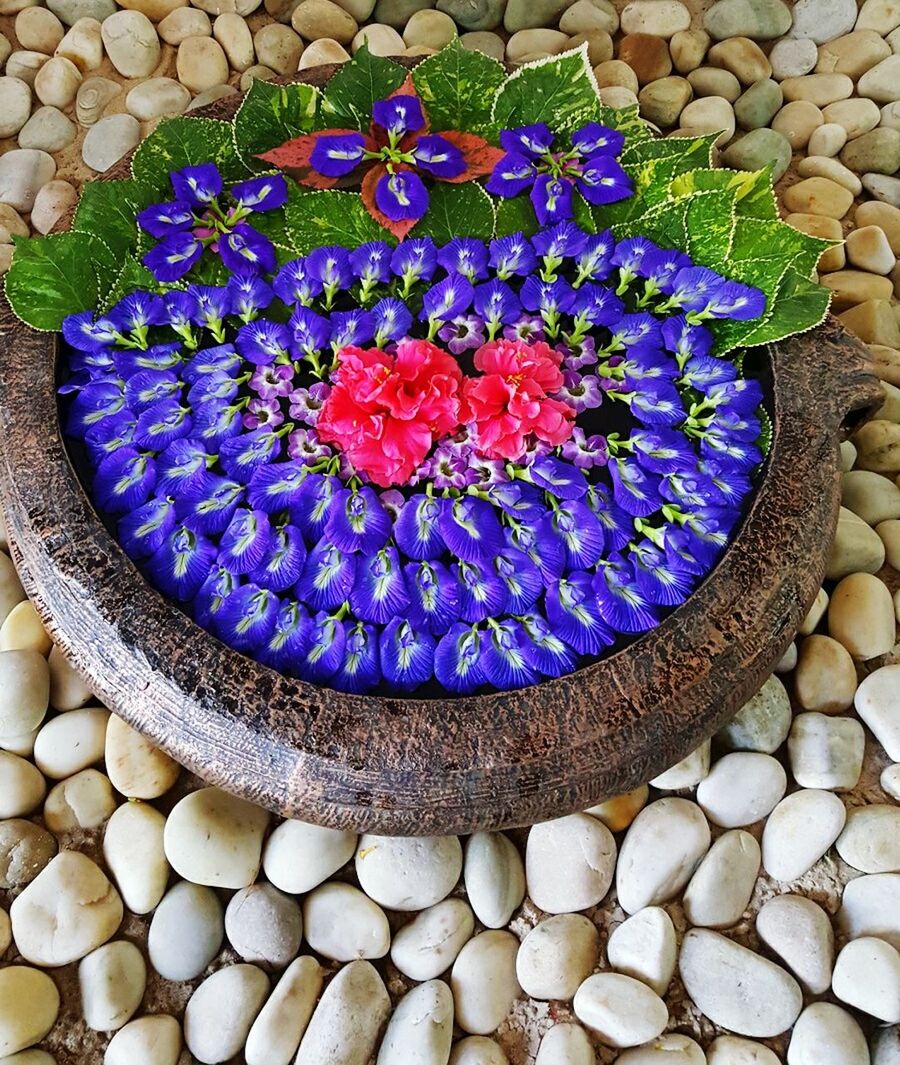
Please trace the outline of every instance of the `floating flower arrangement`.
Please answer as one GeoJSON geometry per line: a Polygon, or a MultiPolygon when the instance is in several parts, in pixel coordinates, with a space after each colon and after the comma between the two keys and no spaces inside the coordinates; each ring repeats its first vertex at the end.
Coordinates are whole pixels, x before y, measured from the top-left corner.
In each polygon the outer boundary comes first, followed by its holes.
{"type": "Polygon", "coordinates": [[[163,123],[134,155],[132,180],[87,185],[70,233],[18,244],[6,291],[23,320],[63,333],[62,408],[67,434],[83,447],[92,498],[146,579],[225,643],[286,673],[345,692],[470,692],[519,688],[568,673],[659,624],[713,569],[749,506],[770,432],[762,383],[745,370],[745,349],[818,324],[828,303],[809,277],[824,244],[778,221],[768,175],[710,169],[711,138],[655,140],[633,112],[603,109],[583,49],[506,74],[499,65],[456,44],[408,71],[361,50],[320,93],[308,86],[254,85],[232,124],[192,118],[163,123]]]}

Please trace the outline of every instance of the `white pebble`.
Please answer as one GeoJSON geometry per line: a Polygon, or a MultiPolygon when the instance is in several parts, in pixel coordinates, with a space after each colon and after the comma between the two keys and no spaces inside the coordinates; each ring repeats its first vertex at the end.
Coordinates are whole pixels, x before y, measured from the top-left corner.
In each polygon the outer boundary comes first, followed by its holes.
{"type": "Polygon", "coordinates": [[[598,961],[600,945],[599,933],[591,921],[579,914],[563,914],[550,917],[535,926],[523,940],[517,954],[516,965],[517,979],[525,994],[534,999],[545,1000],[570,1000],[580,985],[593,971],[598,961]]]}
{"type": "Polygon", "coordinates": [[[761,1044],[740,1037],[730,1036],[719,1036],[710,1046],[707,1051],[707,1065],[781,1065],[780,1059],[769,1049],[761,1044]]]}
{"type": "Polygon", "coordinates": [[[735,828],[752,824],[768,816],[784,796],[787,786],[787,778],[783,766],[771,755],[754,752],[734,752],[724,756],[714,764],[710,773],[699,785],[697,791],[697,802],[711,822],[723,828],[735,828]]]}
{"type": "Polygon", "coordinates": [[[159,62],[161,51],[156,29],[148,18],[139,11],[125,10],[111,15],[102,22],[102,39],[109,59],[119,74],[126,78],[142,78],[150,75],[159,62]]]}
{"type": "Polygon", "coordinates": [[[47,663],[49,671],[49,701],[56,710],[71,710],[85,705],[92,696],[90,689],[80,675],[65,657],[56,644],[51,650],[47,663]]]}
{"type": "Polygon", "coordinates": [[[617,899],[626,912],[633,914],[647,906],[657,905],[674,897],[684,886],[710,846],[710,831],[705,816],[696,804],[685,799],[673,797],[658,800],[643,809],[631,825],[623,842],[616,871],[617,899]]]}
{"type": "Polygon", "coordinates": [[[865,1036],[858,1023],[849,1013],[838,1006],[825,1002],[816,1002],[806,1008],[798,1019],[793,1030],[787,1052],[787,1065],[870,1065],[870,1058],[865,1036]]]}
{"type": "Polygon", "coordinates": [[[225,914],[225,928],[227,937],[232,946],[244,961],[256,964],[266,970],[283,969],[298,955],[303,933],[303,921],[300,908],[296,900],[282,893],[270,884],[264,882],[255,884],[236,893],[229,902],[225,914]]]}
{"type": "Polygon", "coordinates": [[[872,732],[892,761],[900,763],[900,664],[882,666],[875,670],[864,679],[857,690],[854,700],[854,706],[859,716],[872,732]]]}
{"type": "Polygon", "coordinates": [[[579,1020],[593,1031],[605,1045],[616,1048],[625,1048],[639,1045],[659,1036],[668,1022],[668,1011],[662,999],[643,983],[626,975],[604,972],[589,977],[578,990],[574,998],[573,1009],[579,1020]]]}
{"type": "Polygon", "coordinates": [[[47,795],[43,811],[44,822],[48,829],[58,835],[76,831],[99,828],[112,814],[116,808],[116,802],[110,782],[105,775],[94,769],[85,769],[56,784],[47,795]]]}
{"type": "Polygon", "coordinates": [[[865,733],[859,722],[852,718],[809,712],[796,715],[788,742],[788,749],[792,775],[800,787],[828,790],[850,790],[855,787],[861,774],[865,747],[865,733]]]}
{"type": "Polygon", "coordinates": [[[595,1054],[585,1030],[576,1024],[556,1024],[543,1036],[534,1065],[595,1065],[595,1054]]]}
{"type": "Polygon", "coordinates": [[[508,924],[514,912],[521,904],[525,895],[525,871],[518,850],[508,837],[499,832],[479,832],[471,836],[466,846],[464,865],[464,881],[469,902],[481,923],[490,928],[503,928],[508,924]]]}
{"type": "Polygon", "coordinates": [[[46,784],[42,775],[32,763],[10,752],[0,751],[0,820],[26,816],[34,811],[42,802],[46,792],[46,784]]]}
{"type": "Polygon", "coordinates": [[[697,1008],[714,1023],[742,1035],[766,1038],[781,1034],[793,1025],[803,1005],[802,989],[788,972],[767,959],[715,932],[703,929],[691,929],[684,938],[679,959],[679,970],[686,989],[697,1008]]]}
{"type": "Polygon", "coordinates": [[[900,807],[884,804],[872,804],[867,806],[855,807],[848,811],[846,825],[836,842],[838,852],[843,860],[855,869],[865,873],[900,872],[900,807]]]}
{"type": "Polygon", "coordinates": [[[114,1035],[105,1052],[104,1065],[177,1065],[182,1047],[181,1026],[175,1018],[166,1014],[156,1014],[141,1017],[128,1023],[114,1035]]]}
{"type": "Polygon", "coordinates": [[[799,895],[786,894],[773,897],[761,907],[756,919],[756,929],[761,941],[779,956],[811,994],[823,994],[830,987],[834,956],[834,933],[827,913],[811,899],[799,895]]]}
{"type": "Polygon", "coordinates": [[[224,936],[224,923],[222,906],[216,894],[210,888],[183,881],[172,887],[159,904],[150,923],[147,942],[150,961],[156,972],[165,979],[180,982],[194,979],[204,971],[220,950],[224,936]]]}
{"type": "Polygon", "coordinates": [[[618,1065],[706,1065],[706,1058],[700,1046],[690,1037],[679,1034],[665,1034],[642,1047],[627,1050],[616,1059],[618,1065]]]}
{"type": "Polygon", "coordinates": [[[839,797],[830,792],[812,789],[794,792],[781,801],[769,817],[763,830],[762,843],[763,866],[770,876],[783,882],[796,880],[810,870],[836,840],[845,826],[846,810],[839,797]]]}
{"type": "Polygon", "coordinates": [[[287,968],[251,1027],[244,1050],[246,1065],[290,1065],[314,1010],[323,984],[324,970],[313,957],[304,956],[294,960],[287,968]]]}
{"type": "Polygon", "coordinates": [[[710,741],[707,740],[687,756],[666,771],[650,781],[651,785],[660,790],[678,790],[696,786],[708,775],[710,768],[710,741]]]}
{"type": "Polygon", "coordinates": [[[526,877],[529,896],[535,905],[549,913],[575,912],[597,905],[606,895],[612,882],[616,860],[616,844],[612,834],[601,821],[586,814],[579,813],[539,824],[530,829],[526,849],[526,877]]]}
{"type": "Polygon", "coordinates": [[[345,962],[361,958],[374,959],[385,957],[390,947],[390,930],[385,913],[372,899],[352,885],[330,881],[313,890],[304,900],[303,911],[306,938],[311,948],[329,959],[345,962]]]}
{"type": "Polygon", "coordinates": [[[169,871],[164,849],[165,818],[158,810],[144,803],[132,802],[118,807],[109,819],[104,833],[103,848],[104,859],[128,909],[135,914],[147,914],[156,908],[165,892],[169,871]]]}
{"type": "Polygon", "coordinates": [[[106,729],[110,714],[105,708],[78,709],[55,717],[42,726],[35,741],[34,759],[38,767],[44,775],[56,780],[64,779],[100,761],[104,754],[106,729]]]}
{"type": "Polygon", "coordinates": [[[390,1019],[381,1044],[376,1065],[444,1065],[448,1061],[452,1042],[454,1009],[453,997],[447,985],[437,979],[418,985],[407,992],[397,1005],[390,1019]]]}
{"type": "Polygon", "coordinates": [[[360,885],[369,897],[389,909],[405,911],[426,909],[448,896],[458,882],[462,869],[462,849],[458,837],[389,837],[366,834],[361,837],[357,848],[355,866],[360,885]]]}
{"type": "Polygon", "coordinates": [[[119,717],[112,715],[108,722],[106,732],[105,761],[107,774],[116,789],[128,798],[148,800],[160,797],[174,785],[180,772],[181,766],[119,717]]]}
{"type": "Polygon", "coordinates": [[[879,873],[860,876],[851,880],[844,889],[840,909],[836,917],[836,923],[839,930],[846,938],[853,939],[865,936],[872,936],[885,940],[900,951],[900,873],[879,873]]]}
{"type": "Polygon", "coordinates": [[[832,989],[836,997],[842,1001],[888,1024],[900,1024],[900,952],[888,943],[880,939],[872,937],[861,937],[848,943],[839,953],[835,965],[832,981],[832,989]]]}
{"type": "Polygon", "coordinates": [[[27,966],[11,965],[0,970],[0,1054],[13,1055],[41,1041],[55,1024],[59,1011],[60,997],[54,981],[45,973],[27,966]]]}
{"type": "Polygon", "coordinates": [[[146,986],[146,966],[141,952],[134,944],[124,940],[119,940],[100,947],[84,958],[78,965],[78,978],[84,1022],[90,1029],[102,1032],[117,1030],[130,1020],[140,1005],[146,986]]]}
{"type": "Polygon", "coordinates": [[[126,114],[113,114],[102,118],[87,131],[81,148],[82,158],[86,165],[98,172],[105,172],[112,167],[140,142],[141,135],[140,124],[133,116],[126,114]]]}
{"type": "Polygon", "coordinates": [[[734,830],[725,833],[717,839],[698,867],[686,888],[683,900],[685,914],[693,926],[721,929],[731,927],[739,921],[748,905],[756,882],[761,860],[760,848],[755,838],[746,831],[734,830]]]}
{"type": "Polygon", "coordinates": [[[465,944],[453,965],[450,982],[455,1006],[456,1022],[461,1029],[469,1034],[486,1035],[493,1033],[504,1020],[521,991],[516,975],[516,958],[520,942],[510,932],[491,930],[477,935],[465,944]]]}
{"type": "MultiPolygon", "coordinates": [[[[36,729],[40,726],[46,713],[49,701],[50,681],[47,660],[38,652],[26,650],[0,651],[0,737],[17,736],[36,729]]],[[[0,167],[16,152],[12,151],[0,157],[0,167]]],[[[2,194],[2,180],[0,180],[0,194],[2,194]]]]}
{"type": "Polygon", "coordinates": [[[380,976],[368,961],[354,961],[341,969],[328,985],[303,1036],[294,1065],[368,1065],[391,1007],[390,999],[380,976]]]}
{"type": "Polygon", "coordinates": [[[242,1050],[250,1029],[269,993],[270,987],[266,974],[256,966],[240,963],[218,970],[199,985],[188,1001],[184,1017],[184,1033],[187,1046],[193,1056],[206,1065],[226,1062],[242,1050]]]}
{"type": "Polygon", "coordinates": [[[350,861],[356,851],[357,837],[354,833],[321,827],[294,820],[287,820],[277,826],[267,841],[263,856],[263,869],[269,881],[282,890],[294,894],[306,893],[325,881],[350,861]]]}
{"type": "Polygon", "coordinates": [[[462,899],[450,898],[416,915],[413,920],[398,931],[391,946],[391,960],[401,973],[413,980],[426,981],[441,975],[452,965],[462,948],[474,933],[474,916],[468,903],[462,899]]]}
{"type": "Polygon", "coordinates": [[[648,907],[639,911],[614,928],[608,939],[607,954],[610,966],[645,983],[661,997],[665,994],[673,977],[677,956],[677,941],[674,926],[666,911],[659,907],[648,907]]]}

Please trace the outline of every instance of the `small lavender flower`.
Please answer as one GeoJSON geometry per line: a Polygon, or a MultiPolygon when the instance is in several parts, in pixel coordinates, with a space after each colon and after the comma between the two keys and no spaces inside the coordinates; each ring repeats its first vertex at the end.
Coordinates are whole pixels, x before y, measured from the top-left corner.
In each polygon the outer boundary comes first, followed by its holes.
{"type": "Polygon", "coordinates": [[[270,365],[258,367],[250,379],[249,386],[262,400],[276,400],[289,395],[293,385],[294,370],[291,365],[270,365]]]}
{"type": "Polygon", "coordinates": [[[557,393],[557,397],[567,403],[578,413],[600,407],[603,401],[603,391],[601,387],[599,378],[595,375],[583,375],[567,369],[564,373],[564,385],[557,393]]]}
{"type": "Polygon", "coordinates": [[[572,437],[562,446],[561,453],[563,458],[567,461],[582,469],[589,469],[607,464],[608,455],[605,437],[598,434],[587,436],[581,427],[577,426],[573,430],[572,437]]]}
{"type": "Polygon", "coordinates": [[[299,421],[310,427],[314,427],[322,407],[330,392],[330,386],[322,381],[308,387],[296,387],[288,393],[289,401],[289,412],[292,419],[299,421]]]}
{"type": "Polygon", "coordinates": [[[446,344],[451,353],[459,355],[468,350],[474,350],[485,343],[484,322],[481,318],[475,315],[462,315],[452,319],[442,326],[437,335],[446,344]]]}
{"type": "Polygon", "coordinates": [[[256,397],[249,400],[247,411],[242,418],[245,428],[252,430],[263,426],[274,428],[284,423],[284,416],[277,398],[268,398],[256,397]]]}
{"type": "Polygon", "coordinates": [[[313,465],[319,460],[329,457],[332,453],[330,447],[320,441],[314,429],[310,428],[297,428],[288,435],[287,442],[287,454],[293,460],[313,465]]]}

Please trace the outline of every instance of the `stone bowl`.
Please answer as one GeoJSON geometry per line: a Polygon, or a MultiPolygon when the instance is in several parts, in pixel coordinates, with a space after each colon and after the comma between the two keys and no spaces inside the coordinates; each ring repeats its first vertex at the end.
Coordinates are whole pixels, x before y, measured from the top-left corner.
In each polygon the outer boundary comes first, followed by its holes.
{"type": "MultiPolygon", "coordinates": [[[[464,833],[523,825],[580,810],[641,784],[681,759],[728,720],[760,686],[788,647],[823,578],[840,499],[839,441],[877,410],[883,394],[867,367],[864,348],[832,318],[817,330],[760,351],[773,426],[772,447],[755,496],[735,539],[707,580],[657,628],[612,655],[567,676],[516,692],[448,699],[394,698],[342,694],[282,675],[224,646],[148,585],[103,525],[81,484],[61,432],[56,391],[58,344],[55,335],[34,331],[17,321],[4,301],[0,318],[0,496],[22,581],[53,638],[104,703],[199,776],[281,814],[332,827],[401,835],[464,833]]],[[[232,96],[205,109],[210,117],[232,118],[240,98],[232,96]]],[[[319,68],[298,79],[323,85],[334,69],[319,68]]],[[[126,176],[125,163],[106,176],[126,176]]]]}

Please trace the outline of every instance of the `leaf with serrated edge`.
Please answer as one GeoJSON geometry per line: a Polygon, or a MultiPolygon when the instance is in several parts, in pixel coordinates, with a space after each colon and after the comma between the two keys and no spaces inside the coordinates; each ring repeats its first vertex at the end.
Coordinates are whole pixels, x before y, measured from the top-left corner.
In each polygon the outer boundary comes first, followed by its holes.
{"type": "Polygon", "coordinates": [[[384,240],[391,244],[395,243],[394,238],[373,219],[366,210],[359,194],[330,190],[304,192],[286,207],[287,224],[286,231],[298,253],[304,254],[321,245],[338,244],[352,249],[370,240],[384,240]]]}
{"type": "Polygon", "coordinates": [[[534,235],[539,228],[532,204],[527,196],[519,196],[514,198],[503,198],[496,202],[496,235],[499,237],[521,232],[528,236],[534,235]]]}
{"type": "Polygon", "coordinates": [[[837,242],[803,233],[784,222],[738,219],[732,256],[736,264],[741,264],[748,277],[752,277],[754,264],[770,259],[781,264],[782,269],[790,263],[804,277],[811,278],[822,253],[837,242]]]}
{"type": "Polygon", "coordinates": [[[687,199],[685,221],[687,232],[687,245],[685,250],[697,264],[718,268],[727,263],[731,251],[736,221],[735,190],[721,190],[711,190],[693,195],[687,199]]]}
{"type": "Polygon", "coordinates": [[[595,116],[599,97],[599,89],[587,56],[587,45],[583,44],[577,49],[524,64],[512,74],[498,92],[494,102],[492,120],[503,130],[543,121],[558,134],[571,133],[595,116]]]}
{"type": "Polygon", "coordinates": [[[796,334],[806,332],[821,324],[828,312],[832,296],[831,291],[805,278],[791,267],[787,268],[772,301],[772,312],[743,342],[749,346],[767,343],[774,343],[796,334]]]}
{"type": "Polygon", "coordinates": [[[226,180],[236,180],[247,176],[248,170],[239,158],[234,142],[231,123],[214,119],[178,117],[163,120],[133,154],[131,167],[134,178],[152,189],[164,198],[171,195],[169,172],[189,166],[212,162],[216,164],[226,180]]]}
{"type": "Polygon", "coordinates": [[[770,180],[771,168],[767,167],[756,172],[731,170],[723,168],[701,168],[677,175],[670,184],[669,193],[674,198],[689,196],[698,191],[718,189],[733,189],[736,194],[736,207],[738,215],[767,220],[777,220],[778,215],[770,180]]]}
{"type": "Polygon", "coordinates": [[[144,267],[133,255],[128,255],[120,272],[111,290],[102,300],[99,308],[104,311],[113,306],[126,295],[139,290],[144,290],[154,292],[166,290],[172,286],[160,284],[151,272],[144,267]]]}
{"type": "Polygon", "coordinates": [[[86,233],[102,238],[118,258],[124,256],[137,245],[139,234],[135,215],[153,203],[155,198],[153,190],[133,180],[109,180],[85,183],[71,226],[72,231],[86,233]]]}
{"type": "Polygon", "coordinates": [[[5,280],[6,294],[16,316],[34,328],[43,331],[58,331],[66,315],[96,308],[101,293],[113,285],[115,274],[106,277],[110,264],[116,261],[112,251],[99,238],[83,233],[70,232],[34,238],[16,238],[13,260],[5,280]]]}
{"type": "Polygon", "coordinates": [[[435,55],[428,58],[414,68],[411,77],[427,113],[432,131],[453,130],[483,134],[492,127],[491,116],[494,99],[499,88],[506,81],[506,72],[502,64],[478,51],[466,49],[456,40],[435,55]]]}
{"type": "Polygon", "coordinates": [[[265,168],[265,164],[253,157],[312,129],[319,100],[319,91],[314,87],[303,83],[282,86],[255,79],[243,100],[234,120],[233,132],[236,148],[246,164],[254,168],[265,168]]]}
{"type": "Polygon", "coordinates": [[[408,74],[406,69],[384,58],[372,55],[365,43],[349,62],[344,63],[340,69],[328,82],[319,109],[316,125],[319,129],[347,125],[360,130],[368,129],[371,121],[373,103],[387,97],[402,85],[408,74]]]}
{"type": "Polygon", "coordinates": [[[431,189],[428,212],[412,231],[412,237],[428,235],[439,245],[447,243],[455,237],[472,237],[486,242],[493,238],[495,226],[494,206],[490,196],[476,182],[462,185],[437,184],[431,189]]]}

